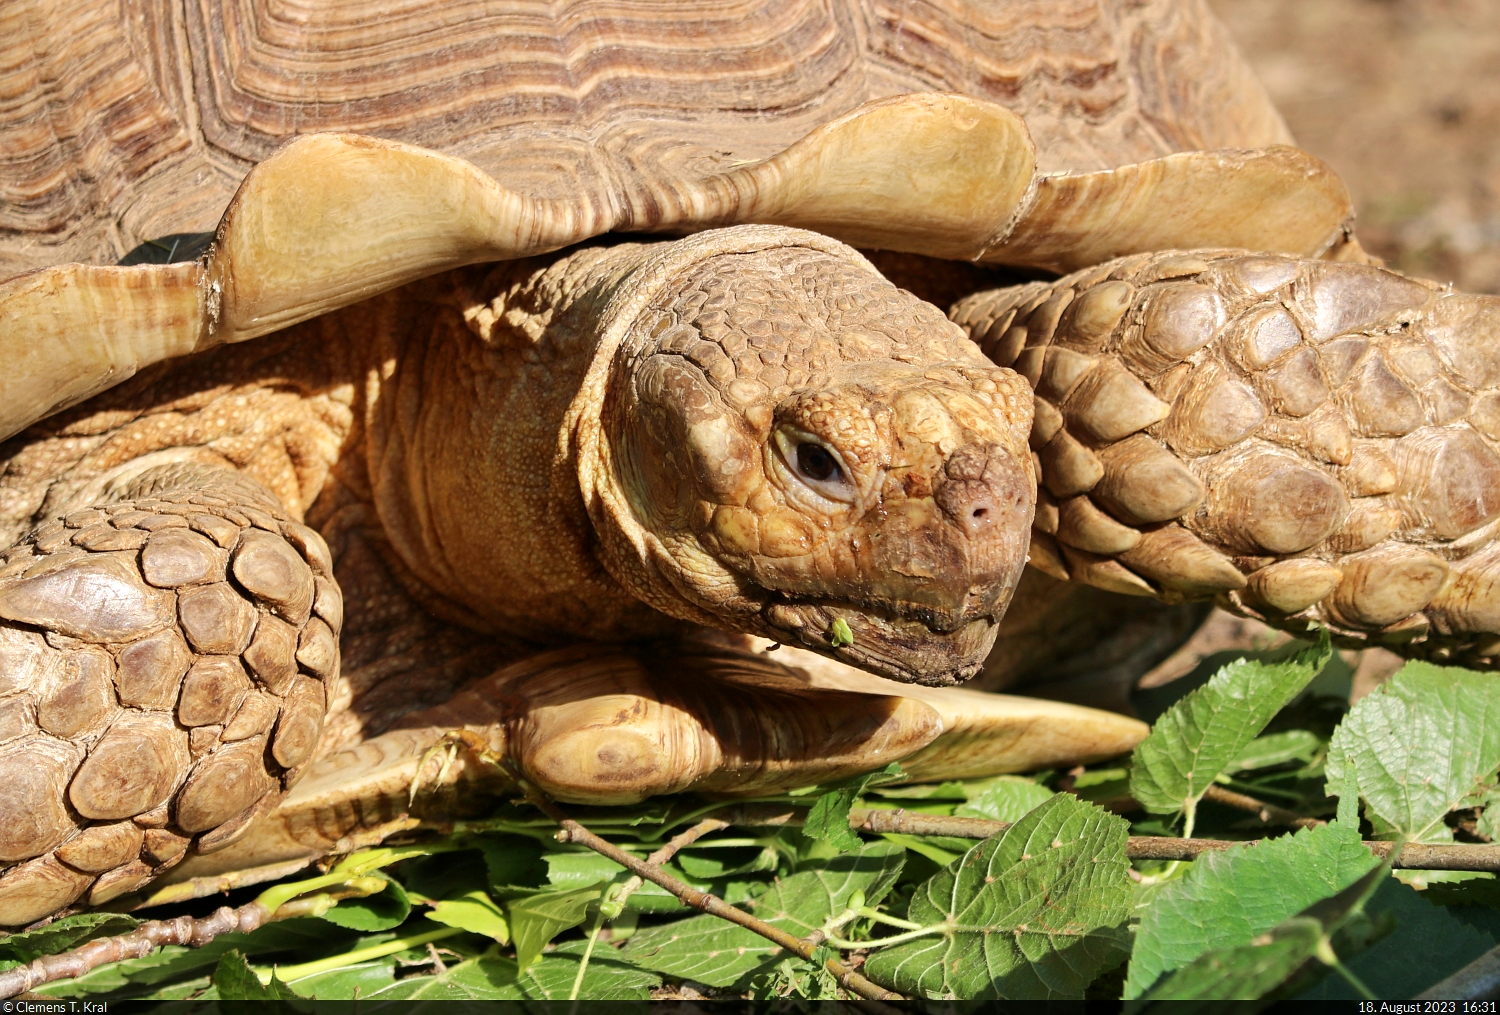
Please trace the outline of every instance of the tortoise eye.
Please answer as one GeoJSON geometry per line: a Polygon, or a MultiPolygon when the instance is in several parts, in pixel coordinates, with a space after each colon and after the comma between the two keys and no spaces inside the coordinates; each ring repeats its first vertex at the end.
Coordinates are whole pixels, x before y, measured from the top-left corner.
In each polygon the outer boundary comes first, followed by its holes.
{"type": "Polygon", "coordinates": [[[811,480],[822,482],[841,478],[841,470],[837,462],[826,448],[817,443],[805,442],[799,445],[796,452],[797,466],[802,475],[811,480]]]}
{"type": "Polygon", "coordinates": [[[767,463],[770,473],[780,477],[782,487],[804,507],[819,511],[840,510],[838,504],[854,504],[860,495],[837,452],[813,434],[789,425],[777,426],[768,448],[771,453],[767,463]]]}

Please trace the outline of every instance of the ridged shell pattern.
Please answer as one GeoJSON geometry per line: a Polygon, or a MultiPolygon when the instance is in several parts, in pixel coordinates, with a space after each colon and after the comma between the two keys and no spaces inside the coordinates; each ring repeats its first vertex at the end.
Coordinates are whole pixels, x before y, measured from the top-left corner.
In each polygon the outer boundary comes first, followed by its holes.
{"type": "Polygon", "coordinates": [[[620,219],[646,229],[695,190],[685,185],[769,156],[865,101],[910,92],[953,91],[1003,104],[1026,117],[1044,170],[1090,171],[1192,149],[1290,143],[1285,128],[1225,31],[1197,1],[1015,0],[959,4],[948,0],[719,0],[634,4],[605,0],[449,0],[443,3],[398,3],[393,0],[106,0],[9,0],[0,7],[6,74],[0,77],[0,145],[7,169],[0,181],[0,276],[61,262],[111,263],[138,243],[170,233],[212,230],[247,170],[294,136],[319,131],[350,131],[403,141],[465,158],[522,195],[576,201],[581,213],[620,206],[620,219]]]}
{"type": "Polygon", "coordinates": [[[1043,481],[1030,561],[1050,574],[1125,593],[1173,599],[1214,597],[1224,607],[1294,631],[1322,622],[1347,646],[1384,645],[1409,655],[1493,669],[1500,660],[1500,297],[1465,295],[1370,266],[1224,251],[1141,255],[1113,261],[1060,279],[976,294],[955,305],[951,314],[995,361],[1025,374],[1037,396],[1032,444],[1043,481]]]}

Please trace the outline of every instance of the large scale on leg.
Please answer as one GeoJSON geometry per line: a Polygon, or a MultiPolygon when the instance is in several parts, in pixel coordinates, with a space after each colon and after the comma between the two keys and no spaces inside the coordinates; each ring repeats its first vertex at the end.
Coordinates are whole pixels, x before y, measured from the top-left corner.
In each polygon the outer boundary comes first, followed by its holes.
{"type": "Polygon", "coordinates": [[[243,834],[254,819],[272,809],[317,748],[331,681],[337,673],[342,604],[327,549],[318,533],[290,519],[269,492],[241,475],[200,467],[165,466],[146,470],[87,507],[38,528],[0,558],[0,633],[8,742],[0,751],[0,798],[10,819],[0,839],[0,859],[18,864],[0,880],[0,908],[9,923],[25,923],[82,896],[97,905],[139,888],[183,859],[190,844],[206,852],[243,834]]]}
{"type": "Polygon", "coordinates": [[[1054,575],[1129,594],[1214,597],[1225,607],[1294,630],[1322,623],[1347,647],[1394,646],[1407,655],[1491,669],[1500,650],[1500,569],[1492,539],[1500,513],[1500,356],[1500,298],[1465,294],[1377,269],[1226,251],[1127,257],[1048,283],[975,294],[954,307],[954,316],[995,360],[1019,369],[1036,388],[1037,421],[1030,437],[1045,476],[1032,561],[1054,575]]]}

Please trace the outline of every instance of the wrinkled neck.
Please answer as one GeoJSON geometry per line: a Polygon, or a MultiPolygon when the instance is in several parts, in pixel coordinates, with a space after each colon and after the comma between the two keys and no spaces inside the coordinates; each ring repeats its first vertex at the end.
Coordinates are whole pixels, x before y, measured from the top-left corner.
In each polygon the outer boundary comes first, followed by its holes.
{"type": "Polygon", "coordinates": [[[601,355],[598,326],[602,306],[640,257],[639,246],[585,249],[547,262],[515,262],[489,271],[470,269],[409,287],[406,296],[422,308],[386,338],[382,362],[371,372],[367,447],[373,499],[397,558],[433,594],[429,608],[462,623],[538,641],[654,635],[671,625],[623,588],[597,560],[597,539],[577,483],[577,431],[594,432],[598,408],[577,395],[601,355]]]}

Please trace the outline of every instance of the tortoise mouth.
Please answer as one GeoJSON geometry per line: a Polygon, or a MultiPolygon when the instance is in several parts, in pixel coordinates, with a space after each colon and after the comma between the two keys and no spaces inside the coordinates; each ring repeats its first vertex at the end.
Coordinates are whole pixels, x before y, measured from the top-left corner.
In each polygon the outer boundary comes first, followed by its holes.
{"type": "Polygon", "coordinates": [[[764,636],[812,650],[889,679],[931,686],[948,686],[963,683],[979,673],[998,633],[998,617],[979,615],[937,628],[918,615],[885,606],[826,600],[794,600],[774,593],[760,614],[764,636]]]}

